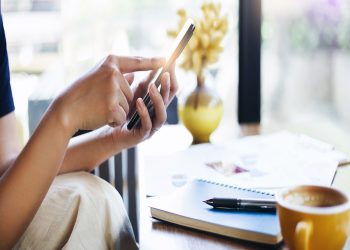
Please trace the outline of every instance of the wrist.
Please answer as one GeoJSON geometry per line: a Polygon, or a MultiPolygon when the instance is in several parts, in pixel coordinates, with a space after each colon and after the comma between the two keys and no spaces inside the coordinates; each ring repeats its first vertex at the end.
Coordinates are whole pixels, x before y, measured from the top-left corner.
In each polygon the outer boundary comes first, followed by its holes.
{"type": "Polygon", "coordinates": [[[106,130],[108,131],[109,137],[109,144],[113,151],[113,155],[115,155],[119,153],[123,150],[127,148],[128,148],[127,141],[129,141],[124,139],[126,138],[121,138],[124,136],[121,130],[123,129],[121,128],[117,128],[117,129],[112,127],[106,126],[106,130]]]}
{"type": "Polygon", "coordinates": [[[55,121],[55,122],[62,130],[67,136],[73,136],[74,134],[78,129],[79,128],[73,124],[75,124],[73,119],[69,112],[69,109],[65,108],[64,102],[62,98],[58,97],[52,102],[47,111],[45,115],[46,116],[51,117],[49,118],[55,121]]]}
{"type": "Polygon", "coordinates": [[[100,138],[101,145],[100,146],[104,148],[106,152],[108,152],[109,157],[117,154],[121,152],[123,148],[122,148],[120,143],[118,143],[118,139],[116,137],[115,133],[114,128],[107,126],[105,126],[100,129],[98,137],[100,138]]]}

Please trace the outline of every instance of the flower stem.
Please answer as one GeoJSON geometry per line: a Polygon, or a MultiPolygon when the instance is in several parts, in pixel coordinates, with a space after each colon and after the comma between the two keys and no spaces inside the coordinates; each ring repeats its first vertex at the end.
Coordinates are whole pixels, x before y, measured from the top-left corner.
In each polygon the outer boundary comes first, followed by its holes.
{"type": "Polygon", "coordinates": [[[203,75],[202,74],[198,74],[200,75],[197,75],[197,86],[199,87],[203,87],[204,85],[204,80],[205,80],[203,75]]]}
{"type": "Polygon", "coordinates": [[[197,85],[195,91],[194,110],[195,109],[197,109],[199,105],[200,92],[201,90],[204,86],[204,77],[201,73],[200,75],[197,75],[197,85]]]}

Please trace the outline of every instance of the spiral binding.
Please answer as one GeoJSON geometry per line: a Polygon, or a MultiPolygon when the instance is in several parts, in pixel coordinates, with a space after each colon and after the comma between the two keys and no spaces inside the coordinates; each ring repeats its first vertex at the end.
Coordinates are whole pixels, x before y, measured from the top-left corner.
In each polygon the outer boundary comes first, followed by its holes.
{"type": "Polygon", "coordinates": [[[198,181],[205,182],[207,183],[216,185],[224,187],[232,188],[238,190],[247,191],[262,194],[272,196],[274,197],[275,195],[271,193],[266,192],[253,189],[248,188],[244,188],[230,185],[216,182],[204,179],[197,179],[198,181]]]}

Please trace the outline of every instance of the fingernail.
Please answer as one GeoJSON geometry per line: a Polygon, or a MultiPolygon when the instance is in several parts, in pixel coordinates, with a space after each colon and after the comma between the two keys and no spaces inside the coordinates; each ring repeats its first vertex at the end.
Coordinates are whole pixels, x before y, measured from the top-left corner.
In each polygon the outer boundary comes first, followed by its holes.
{"type": "Polygon", "coordinates": [[[166,63],[165,62],[165,58],[163,57],[158,57],[159,62],[162,64],[166,63]]]}
{"type": "Polygon", "coordinates": [[[155,58],[151,58],[153,64],[155,64],[155,65],[160,67],[161,66],[165,63],[165,58],[161,57],[153,57],[155,58]]]}
{"type": "Polygon", "coordinates": [[[138,108],[140,108],[141,110],[142,106],[142,99],[140,98],[137,99],[137,104],[138,108]]]}

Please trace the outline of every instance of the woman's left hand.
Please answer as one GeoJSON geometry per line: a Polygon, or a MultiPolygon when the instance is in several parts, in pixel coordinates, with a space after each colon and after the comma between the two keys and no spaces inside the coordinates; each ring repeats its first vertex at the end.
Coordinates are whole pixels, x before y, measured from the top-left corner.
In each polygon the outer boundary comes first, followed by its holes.
{"type": "MultiPolygon", "coordinates": [[[[165,122],[167,117],[166,108],[170,103],[174,97],[178,89],[178,86],[175,74],[175,64],[171,67],[170,71],[163,74],[161,80],[161,88],[159,92],[155,85],[150,83],[156,71],[152,71],[146,79],[138,84],[134,91],[134,99],[130,105],[131,108],[129,114],[131,116],[136,109],[140,117],[140,124],[131,130],[128,130],[126,124],[118,127],[112,128],[111,133],[113,144],[116,150],[119,151],[123,149],[132,147],[142,141],[151,137],[154,133],[160,129],[165,122]],[[149,94],[154,107],[154,116],[151,117],[141,97],[149,90],[149,94]]],[[[129,82],[133,82],[133,74],[125,75],[125,77],[129,82]]]]}

